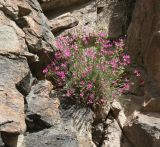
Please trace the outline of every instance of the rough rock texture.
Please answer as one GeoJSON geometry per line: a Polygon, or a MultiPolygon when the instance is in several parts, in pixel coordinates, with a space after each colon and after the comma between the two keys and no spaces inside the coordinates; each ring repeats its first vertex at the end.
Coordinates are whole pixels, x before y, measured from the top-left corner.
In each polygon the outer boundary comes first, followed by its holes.
{"type": "Polygon", "coordinates": [[[107,126],[105,132],[104,139],[104,143],[103,141],[102,147],[126,147],[124,146],[128,147],[132,147],[132,145],[131,145],[123,134],[123,133],[118,123],[114,118],[110,116],[106,121],[105,124],[107,126]]]}
{"type": "Polygon", "coordinates": [[[0,23],[0,55],[0,112],[1,110],[0,119],[0,131],[5,131],[15,133],[15,132],[19,133],[25,131],[24,110],[24,102],[23,95],[16,89],[16,85],[21,81],[28,75],[30,71],[29,72],[28,64],[26,58],[22,56],[27,48],[24,38],[25,35],[23,31],[16,25],[14,21],[8,19],[2,11],[0,11],[0,18],[1,16],[0,23]]]}
{"type": "Polygon", "coordinates": [[[70,132],[66,133],[59,131],[61,130],[57,131],[55,129],[52,129],[48,130],[44,130],[40,132],[36,133],[28,134],[25,138],[23,145],[28,147],[38,147],[36,146],[41,147],[78,147],[78,142],[76,138],[76,134],[70,132]]]}
{"type": "MultiPolygon", "coordinates": [[[[50,97],[51,91],[53,87],[51,83],[50,82],[45,80],[46,81],[40,81],[32,87],[32,89],[26,98],[27,106],[27,117],[33,121],[37,118],[38,121],[38,117],[39,115],[39,119],[46,123],[46,126],[48,123],[48,127],[51,126],[59,124],[61,120],[60,115],[59,109],[60,105],[59,99],[58,98],[54,98],[50,97]]],[[[34,127],[29,129],[34,129],[37,126],[31,126],[34,127]]],[[[33,122],[36,123],[38,122],[33,122]]]]}
{"type": "MultiPolygon", "coordinates": [[[[88,27],[91,29],[96,30],[101,29],[105,30],[107,34],[111,37],[117,37],[122,35],[126,32],[128,25],[128,18],[130,14],[131,16],[130,12],[126,11],[133,5],[130,0],[126,2],[117,0],[87,0],[80,1],[76,0],[68,0],[64,2],[65,1],[57,0],[53,0],[49,1],[45,1],[41,2],[42,8],[45,12],[46,16],[48,17],[51,22],[64,17],[63,14],[67,15],[70,11],[70,24],[72,21],[72,25],[66,24],[66,18],[62,19],[64,20],[60,22],[64,22],[64,24],[59,24],[59,21],[54,23],[54,29],[61,29],[60,33],[65,29],[69,29],[70,32],[70,28],[73,27],[72,31],[74,30],[83,31],[84,27],[88,27]],[[76,21],[76,20],[80,23],[78,23],[75,28],[75,22],[73,26],[73,20],[76,21]],[[69,4],[69,7],[66,6],[69,4]]],[[[53,32],[56,36],[58,34],[53,31],[53,32]]]]}
{"type": "Polygon", "coordinates": [[[60,32],[58,31],[63,31],[64,29],[68,29],[73,27],[77,25],[78,25],[79,21],[72,16],[71,13],[67,13],[65,14],[60,16],[56,18],[51,20],[49,23],[50,23],[50,27],[53,34],[60,32]]]}
{"type": "Polygon", "coordinates": [[[90,0],[80,0],[82,1],[76,0],[64,0],[66,1],[60,0],[38,0],[40,3],[44,11],[50,10],[63,8],[72,6],[73,5],[78,5],[85,2],[87,2],[90,0]]]}
{"type": "Polygon", "coordinates": [[[143,114],[135,113],[131,121],[130,121],[125,125],[124,130],[126,133],[126,134],[131,141],[135,146],[142,147],[158,147],[160,144],[160,115],[155,113],[149,113],[143,114]]]}
{"type": "Polygon", "coordinates": [[[145,93],[146,93],[145,98],[145,102],[144,106],[146,107],[145,110],[150,111],[160,111],[159,106],[160,102],[160,89],[159,91],[160,85],[160,75],[159,77],[160,71],[159,72],[160,66],[160,60],[159,56],[160,52],[159,53],[160,43],[160,25],[159,27],[160,19],[159,13],[160,11],[160,1],[158,0],[150,0],[146,2],[145,0],[141,0],[137,1],[133,15],[133,19],[129,28],[128,33],[128,45],[129,49],[131,52],[134,59],[135,60],[142,66],[144,66],[146,72],[145,93]],[[151,98],[151,104],[147,103],[151,98]],[[157,101],[153,100],[156,99],[157,101]]]}
{"type": "MultiPolygon", "coordinates": [[[[37,56],[27,51],[36,46],[40,50],[44,50],[44,46],[40,45],[38,46],[37,42],[43,42],[43,44],[48,44],[45,46],[50,46],[50,47],[45,49],[54,51],[50,48],[52,40],[51,42],[48,37],[50,32],[50,38],[54,39],[53,35],[49,29],[47,30],[47,26],[43,27],[41,22],[43,15],[41,16],[39,11],[41,10],[40,6],[35,9],[30,6],[34,3],[29,0],[30,4],[25,1],[21,0],[22,1],[16,0],[7,0],[5,1],[1,0],[0,3],[0,113],[0,132],[2,132],[2,139],[6,145],[13,146],[17,143],[18,134],[26,132],[25,114],[24,103],[25,103],[24,98],[30,91],[32,78],[28,64],[27,60],[31,61],[28,63],[36,64],[37,56]],[[35,33],[36,30],[42,33],[35,33]]],[[[36,1],[33,2],[36,3],[36,1]]],[[[33,52],[36,53],[36,51],[33,52]]]]}
{"type": "Polygon", "coordinates": [[[56,96],[56,92],[52,90],[53,86],[52,85],[49,81],[46,80],[40,81],[32,87],[32,89],[26,98],[27,108],[26,114],[27,116],[26,120],[27,128],[27,133],[23,140],[23,146],[29,146],[34,147],[37,145],[41,147],[45,146],[45,145],[49,146],[58,147],[64,146],[65,147],[75,146],[84,147],[82,146],[94,147],[94,143],[92,142],[91,129],[91,125],[93,120],[92,115],[93,117],[93,112],[91,112],[91,110],[84,108],[78,108],[77,109],[75,105],[69,105],[68,101],[64,100],[66,99],[60,101],[56,96]]]}

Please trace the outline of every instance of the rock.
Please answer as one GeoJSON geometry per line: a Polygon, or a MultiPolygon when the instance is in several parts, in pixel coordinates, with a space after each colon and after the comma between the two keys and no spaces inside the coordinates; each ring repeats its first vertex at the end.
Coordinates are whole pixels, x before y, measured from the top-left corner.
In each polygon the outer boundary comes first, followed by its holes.
{"type": "MultiPolygon", "coordinates": [[[[79,21],[78,25],[75,26],[75,22],[73,28],[66,31],[63,30],[59,31],[60,34],[63,31],[66,33],[75,31],[82,32],[84,28],[88,28],[93,31],[97,31],[101,30],[105,31],[108,36],[114,38],[118,37],[124,34],[126,31],[128,27],[128,15],[131,15],[131,9],[128,13],[128,7],[132,7],[129,5],[132,5],[131,2],[124,3],[120,1],[116,0],[113,1],[109,0],[100,0],[102,1],[95,0],[91,1],[87,0],[79,1],[79,4],[77,0],[68,0],[64,2],[65,1],[58,0],[54,1],[50,0],[52,1],[40,1],[42,8],[45,12],[46,15],[50,21],[54,21],[59,17],[63,18],[64,20],[61,19],[61,22],[65,22],[65,26],[69,24],[67,23],[66,22],[66,18],[62,17],[65,13],[71,13],[73,17],[71,23],[73,20],[73,18],[79,21]],[[65,8],[68,6],[69,4],[69,8],[65,8]]],[[[61,25],[64,27],[62,24],[61,25]]]]}
{"type": "Polygon", "coordinates": [[[119,102],[118,102],[114,100],[111,105],[111,106],[112,114],[113,112],[115,119],[119,114],[119,113],[122,109],[122,107],[119,102]]]}
{"type": "MultiPolygon", "coordinates": [[[[160,84],[160,74],[159,70],[160,66],[160,60],[159,56],[160,54],[159,50],[160,44],[160,28],[159,24],[160,22],[160,18],[159,13],[160,9],[159,4],[160,6],[160,1],[158,0],[149,0],[146,4],[146,0],[141,0],[136,2],[135,9],[133,15],[132,21],[129,28],[128,33],[128,47],[131,53],[132,57],[134,61],[137,61],[140,66],[144,66],[145,72],[146,70],[145,85],[145,91],[146,95],[145,96],[149,101],[151,97],[152,98],[160,99],[160,90],[159,92],[160,84]]],[[[154,106],[153,102],[151,105],[153,104],[153,106],[148,106],[154,108],[154,106]]],[[[146,100],[145,103],[147,103],[146,100]]],[[[153,111],[155,110],[150,110],[153,111]]]]}
{"type": "Polygon", "coordinates": [[[121,2],[123,1],[113,0],[115,1],[107,0],[103,0],[99,2],[97,8],[98,14],[98,21],[97,23],[99,28],[103,29],[107,31],[107,35],[110,37],[115,38],[120,36],[124,33],[122,28],[125,26],[126,20],[122,18],[124,18],[126,12],[125,11],[125,3],[121,2]]]}
{"type": "Polygon", "coordinates": [[[126,124],[123,129],[124,129],[125,133],[130,141],[132,142],[134,146],[141,147],[156,147],[160,146],[160,115],[157,113],[146,113],[144,114],[136,112],[130,120],[126,124]]]}
{"type": "Polygon", "coordinates": [[[52,58],[53,53],[55,49],[54,44],[53,46],[54,38],[54,37],[50,29],[48,20],[45,15],[44,15],[40,6],[37,0],[27,0],[27,2],[29,5],[32,12],[28,15],[18,18],[20,19],[15,20],[20,27],[22,28],[25,33],[25,36],[26,42],[30,52],[38,56],[39,57],[39,61],[28,60],[33,76],[35,76],[39,79],[44,79],[44,76],[42,72],[44,67],[50,62],[49,56],[52,58]],[[48,52],[48,55],[44,54],[44,52],[48,52]]]}
{"type": "Polygon", "coordinates": [[[83,146],[91,147],[95,147],[95,145],[92,140],[92,129],[93,117],[93,113],[90,109],[82,108],[77,108],[73,105],[74,106],[68,106],[67,101],[66,103],[66,99],[65,101],[61,102],[62,106],[62,118],[64,122],[64,129],[67,130],[73,130],[75,131],[77,136],[78,142],[79,147],[85,147],[83,146]],[[70,107],[66,109],[65,106],[70,107]]]}
{"type": "Polygon", "coordinates": [[[61,118],[60,117],[59,109],[60,103],[58,98],[54,98],[50,97],[50,94],[53,87],[51,83],[49,81],[45,80],[44,81],[40,81],[32,87],[31,91],[30,92],[26,98],[27,104],[27,115],[29,118],[30,116],[32,120],[33,119],[35,118],[31,116],[39,116],[40,119],[45,122],[50,126],[56,125],[60,123],[61,118]]]}
{"type": "Polygon", "coordinates": [[[39,1],[41,5],[43,10],[46,11],[55,9],[54,10],[56,9],[60,9],[72,6],[73,5],[78,5],[85,2],[87,2],[90,0],[80,0],[82,1],[76,0],[66,0],[65,2],[62,0],[46,0],[48,1],[44,0],[37,0],[39,1]]]}
{"type": "Polygon", "coordinates": [[[76,136],[76,134],[71,132],[63,132],[57,131],[54,129],[49,129],[47,130],[48,129],[35,133],[28,134],[25,136],[24,143],[23,143],[25,147],[46,147],[44,146],[51,147],[78,147],[78,142],[76,136]]]}
{"type": "Polygon", "coordinates": [[[0,147],[3,147],[4,145],[4,143],[2,139],[1,134],[0,135],[0,147]]]}
{"type": "Polygon", "coordinates": [[[148,112],[160,112],[160,99],[154,98],[150,98],[149,100],[145,100],[143,106],[143,111],[148,112]]]}
{"type": "Polygon", "coordinates": [[[2,0],[1,0],[0,5],[1,5],[1,9],[4,13],[8,15],[14,19],[18,19],[18,17],[21,17],[27,15],[31,13],[31,11],[30,7],[26,1],[22,0],[21,1],[17,0],[5,0],[5,2],[2,0]]]}
{"type": "Polygon", "coordinates": [[[66,14],[60,16],[50,21],[50,24],[51,30],[53,34],[64,30],[64,29],[68,29],[76,26],[77,24],[78,26],[78,20],[75,19],[74,16],[73,17],[70,13],[66,13],[66,14]]]}
{"type": "Polygon", "coordinates": [[[23,96],[16,88],[16,84],[20,82],[29,72],[28,65],[26,60],[24,57],[8,56],[10,55],[4,56],[0,55],[0,112],[1,110],[0,117],[0,131],[4,131],[12,133],[20,133],[25,131],[26,127],[25,123],[24,106],[24,101],[23,96]]]}
{"type": "Polygon", "coordinates": [[[95,124],[93,125],[92,132],[92,138],[94,142],[96,145],[96,147],[97,145],[98,147],[104,138],[105,131],[104,127],[105,129],[104,124],[105,123],[101,122],[97,124],[95,124]]]}
{"type": "Polygon", "coordinates": [[[1,16],[0,21],[0,52],[7,53],[19,54],[23,54],[26,50],[27,52],[27,47],[25,43],[25,38],[24,40],[25,35],[23,31],[17,26],[15,22],[7,18],[4,13],[0,11],[0,18],[1,16]]]}
{"type": "Polygon", "coordinates": [[[18,38],[15,32],[12,27],[7,26],[3,25],[5,26],[0,26],[0,45],[1,51],[7,51],[5,50],[11,51],[13,50],[18,53],[20,49],[19,44],[18,38]]]}
{"type": "Polygon", "coordinates": [[[102,141],[102,147],[125,147],[126,144],[128,145],[126,147],[131,147],[131,146],[127,139],[124,135],[119,125],[115,119],[113,117],[109,116],[105,123],[106,127],[105,128],[105,132],[104,137],[102,141]]]}

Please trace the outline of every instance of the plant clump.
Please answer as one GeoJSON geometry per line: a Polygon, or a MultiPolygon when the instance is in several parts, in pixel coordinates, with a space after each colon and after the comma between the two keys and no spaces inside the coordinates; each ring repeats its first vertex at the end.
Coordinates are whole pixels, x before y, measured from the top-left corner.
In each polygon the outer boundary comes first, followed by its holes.
{"type": "MultiPolygon", "coordinates": [[[[57,49],[50,64],[42,71],[46,76],[50,76],[54,82],[54,85],[56,85],[57,89],[61,89],[66,98],[71,98],[77,103],[83,106],[87,106],[102,105],[112,101],[112,100],[129,91],[131,83],[127,75],[127,69],[131,62],[130,56],[127,54],[127,50],[125,46],[125,38],[120,38],[116,40],[112,40],[108,38],[106,34],[102,32],[96,33],[91,33],[85,30],[83,34],[76,34],[78,33],[63,35],[57,38],[55,42],[55,45],[57,49]]],[[[139,72],[135,70],[135,74],[139,77],[139,72]]]]}

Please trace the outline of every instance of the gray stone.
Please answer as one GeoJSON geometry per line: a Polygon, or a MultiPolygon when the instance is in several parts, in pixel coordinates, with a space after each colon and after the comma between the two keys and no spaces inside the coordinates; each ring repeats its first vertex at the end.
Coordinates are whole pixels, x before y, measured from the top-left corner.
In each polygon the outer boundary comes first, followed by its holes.
{"type": "Polygon", "coordinates": [[[78,147],[78,142],[76,136],[76,134],[70,132],[66,133],[68,132],[61,132],[54,130],[56,129],[51,129],[47,130],[48,129],[35,133],[27,134],[27,136],[25,136],[24,142],[24,146],[27,147],[78,147]]]}
{"type": "Polygon", "coordinates": [[[10,52],[14,52],[12,51],[16,52],[20,52],[18,51],[20,50],[19,43],[17,35],[12,27],[6,26],[0,26],[0,50],[3,51],[8,50],[10,52]]]}
{"type": "Polygon", "coordinates": [[[47,123],[49,124],[47,125],[53,126],[57,125],[61,123],[60,111],[59,109],[60,103],[58,98],[54,98],[50,97],[50,94],[53,87],[50,81],[44,80],[45,81],[40,81],[32,87],[31,91],[30,92],[26,98],[27,104],[27,114],[28,116],[32,116],[36,115],[40,117],[40,119],[47,123]]]}

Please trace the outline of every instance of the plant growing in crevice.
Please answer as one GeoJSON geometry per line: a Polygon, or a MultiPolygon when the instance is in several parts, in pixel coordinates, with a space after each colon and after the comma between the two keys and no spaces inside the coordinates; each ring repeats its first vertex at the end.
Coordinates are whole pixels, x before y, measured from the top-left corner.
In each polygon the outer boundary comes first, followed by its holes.
{"type": "MultiPolygon", "coordinates": [[[[131,62],[130,56],[127,54],[127,50],[125,46],[125,38],[120,38],[116,40],[111,40],[107,37],[105,33],[101,32],[97,33],[92,32],[92,33],[86,30],[81,34],[76,33],[64,35],[57,38],[55,42],[55,45],[57,49],[50,64],[46,66],[46,67],[43,71],[44,75],[51,77],[53,82],[57,89],[61,90],[66,97],[70,98],[77,103],[83,106],[89,106],[102,105],[110,102],[122,94],[128,92],[130,88],[131,83],[127,75],[128,70],[127,69],[131,62]]],[[[135,74],[139,74],[135,70],[135,74]]]]}

